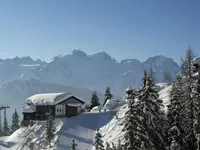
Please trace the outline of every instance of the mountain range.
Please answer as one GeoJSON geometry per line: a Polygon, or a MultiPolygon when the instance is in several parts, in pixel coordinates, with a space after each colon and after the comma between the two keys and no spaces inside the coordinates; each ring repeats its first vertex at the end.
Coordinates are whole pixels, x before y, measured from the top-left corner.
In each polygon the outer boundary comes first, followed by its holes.
{"type": "MultiPolygon", "coordinates": [[[[174,78],[180,69],[176,62],[175,62],[170,58],[160,55],[148,58],[146,61],[142,62],[136,59],[125,59],[120,62],[117,61],[105,52],[101,52],[91,55],[89,55],[80,50],[74,50],[71,54],[55,56],[51,61],[46,62],[38,59],[34,60],[30,57],[23,57],[21,58],[17,57],[10,59],[0,59],[0,104],[7,104],[11,106],[12,110],[15,108],[19,109],[20,114],[26,98],[34,94],[40,93],[57,92],[71,92],[84,99],[84,101],[89,102],[93,90],[96,90],[102,103],[104,98],[103,94],[107,86],[110,86],[112,93],[117,96],[123,97],[125,89],[128,87],[132,87],[137,88],[141,86],[141,79],[145,69],[149,71],[152,68],[156,82],[163,82],[165,72],[169,73],[174,78]]],[[[8,112],[8,117],[11,118],[11,112],[8,112]]]]}
{"type": "Polygon", "coordinates": [[[77,87],[86,88],[99,91],[104,92],[106,87],[110,86],[112,91],[114,94],[123,95],[125,89],[130,86],[136,88],[140,86],[140,80],[143,74],[144,69],[149,70],[152,68],[156,82],[163,82],[165,72],[169,72],[173,79],[177,73],[180,69],[176,62],[175,62],[170,58],[160,55],[148,58],[146,61],[142,62],[136,59],[125,59],[120,62],[118,62],[113,58],[105,52],[100,52],[92,55],[88,55],[80,50],[74,50],[71,54],[55,56],[51,61],[47,62],[38,59],[34,60],[30,57],[21,57],[23,58],[16,57],[12,59],[0,59],[0,84],[6,81],[13,80],[26,80],[31,78],[45,82],[55,84],[65,85],[70,86],[77,87]]]}

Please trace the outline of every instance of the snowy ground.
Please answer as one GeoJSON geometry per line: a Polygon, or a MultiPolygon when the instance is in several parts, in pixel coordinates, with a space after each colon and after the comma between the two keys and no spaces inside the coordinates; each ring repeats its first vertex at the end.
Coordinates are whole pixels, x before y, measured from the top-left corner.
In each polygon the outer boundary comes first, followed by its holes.
{"type": "MultiPolygon", "coordinates": [[[[37,122],[37,124],[36,124],[31,127],[22,127],[15,132],[10,136],[3,138],[0,139],[0,150],[27,150],[31,149],[29,147],[31,142],[35,143],[34,145],[35,149],[38,149],[39,147],[43,147],[44,145],[45,127],[46,123],[44,122],[37,122]]],[[[54,122],[56,122],[55,127],[56,127],[56,131],[57,133],[60,129],[63,123],[61,120],[57,120],[54,122]]],[[[55,138],[55,142],[57,138],[57,136],[56,135],[55,138]]]]}
{"type": "MultiPolygon", "coordinates": [[[[91,112],[79,115],[79,116],[63,119],[62,120],[58,119],[56,121],[56,125],[57,135],[55,139],[55,150],[69,150],[70,144],[74,138],[78,146],[76,150],[92,150],[92,146],[95,132],[96,128],[100,128],[100,131],[103,137],[104,142],[112,143],[117,144],[118,140],[122,140],[123,134],[122,130],[123,128],[123,122],[125,115],[126,110],[127,112],[127,105],[121,102],[116,105],[111,99],[108,103],[109,108],[117,108],[118,112],[115,116],[115,111],[109,111],[109,109],[105,112],[99,112],[98,109],[94,110],[91,112]]],[[[33,136],[31,141],[36,143],[40,146],[35,148],[40,149],[44,142],[45,129],[44,131],[45,126],[44,122],[33,126],[31,129],[25,128],[21,128],[10,136],[8,137],[4,137],[0,138],[0,150],[29,150],[27,147],[23,148],[23,145],[27,144],[27,137],[33,136]],[[30,135],[30,130],[34,130],[34,135],[30,135]]],[[[159,98],[163,100],[163,103],[166,109],[169,102],[171,87],[166,85],[162,84],[162,89],[159,93],[159,98]]]]}
{"type": "Polygon", "coordinates": [[[94,137],[95,130],[98,128],[100,128],[107,124],[110,120],[110,117],[111,113],[109,112],[103,112],[99,113],[98,112],[94,113],[89,113],[74,117],[64,120],[64,123],[61,129],[58,134],[59,136],[58,142],[56,148],[56,150],[68,150],[71,142],[73,138],[76,140],[78,147],[77,145],[77,150],[84,150],[89,149],[87,150],[92,150],[92,146],[94,137]]]}
{"type": "MultiPolygon", "coordinates": [[[[118,111],[117,113],[110,122],[100,129],[100,133],[101,132],[103,136],[104,143],[105,145],[105,142],[117,144],[118,144],[119,139],[123,144],[123,134],[122,130],[124,127],[122,123],[123,123],[126,111],[127,111],[127,104],[121,106],[118,111]]],[[[167,86],[169,85],[162,83],[164,84],[159,84],[162,90],[159,93],[159,97],[162,101],[163,100],[164,109],[166,112],[167,108],[167,105],[169,105],[171,87],[173,86],[167,86]]]]}
{"type": "MultiPolygon", "coordinates": [[[[56,121],[56,128],[57,134],[55,138],[55,143],[56,143],[54,148],[57,150],[69,150],[70,143],[74,138],[78,145],[77,150],[86,150],[84,149],[92,150],[92,147],[95,130],[102,127],[108,123],[110,121],[112,113],[110,112],[94,112],[92,113],[88,113],[84,114],[74,117],[63,119],[62,120],[58,119],[56,121]]],[[[34,147],[36,148],[34,149],[41,149],[41,146],[42,148],[44,144],[45,128],[45,122],[39,122],[38,124],[28,128],[27,127],[21,128],[11,135],[12,136],[4,137],[0,138],[0,150],[29,150],[29,146],[28,148],[30,142],[27,142],[30,137],[30,141],[36,143],[34,147]],[[30,133],[33,131],[33,134],[30,133]]]]}

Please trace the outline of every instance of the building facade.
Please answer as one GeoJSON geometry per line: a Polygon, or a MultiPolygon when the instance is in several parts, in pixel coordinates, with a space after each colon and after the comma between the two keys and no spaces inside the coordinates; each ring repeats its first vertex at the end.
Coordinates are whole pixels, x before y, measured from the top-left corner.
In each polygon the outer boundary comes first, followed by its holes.
{"type": "Polygon", "coordinates": [[[75,116],[81,114],[83,107],[83,106],[85,103],[81,99],[70,93],[48,93],[46,94],[37,94],[30,97],[26,100],[26,102],[27,106],[23,109],[23,121],[38,120],[44,120],[48,119],[49,114],[55,118],[62,118],[75,116]]]}

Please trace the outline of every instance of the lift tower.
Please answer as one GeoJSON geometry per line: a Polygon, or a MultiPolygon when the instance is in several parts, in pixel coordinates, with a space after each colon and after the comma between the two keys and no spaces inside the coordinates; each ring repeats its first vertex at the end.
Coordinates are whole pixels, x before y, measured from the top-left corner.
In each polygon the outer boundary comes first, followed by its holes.
{"type": "Polygon", "coordinates": [[[6,118],[6,109],[10,108],[11,107],[7,105],[7,106],[2,105],[1,107],[0,105],[0,127],[2,131],[2,126],[1,115],[1,111],[4,110],[4,118],[6,118]]]}

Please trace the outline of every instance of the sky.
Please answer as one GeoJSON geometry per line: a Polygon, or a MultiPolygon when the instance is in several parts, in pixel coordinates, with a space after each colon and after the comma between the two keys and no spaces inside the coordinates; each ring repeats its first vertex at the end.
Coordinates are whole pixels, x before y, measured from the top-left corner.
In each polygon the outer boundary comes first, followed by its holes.
{"type": "Polygon", "coordinates": [[[119,61],[128,58],[134,58],[142,61],[151,56],[158,55],[164,55],[168,57],[172,57],[175,61],[179,62],[181,56],[183,56],[186,50],[190,45],[196,55],[200,55],[200,0],[110,0],[24,0],[2,0],[0,3],[0,58],[11,58],[17,56],[30,56],[35,59],[39,58],[43,60],[48,60],[56,55],[63,54],[69,54],[75,49],[79,49],[89,54],[93,54],[102,51],[106,52],[119,61]]]}

